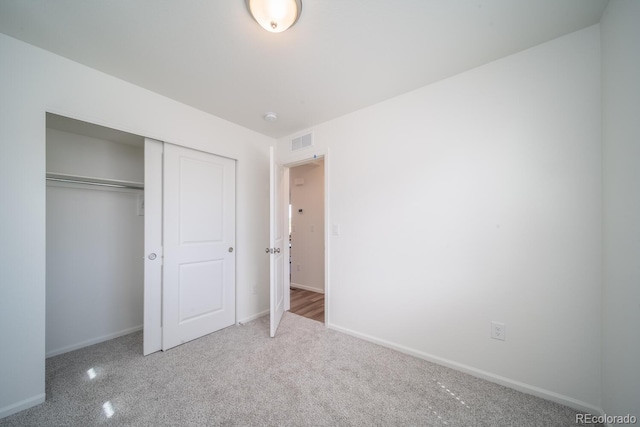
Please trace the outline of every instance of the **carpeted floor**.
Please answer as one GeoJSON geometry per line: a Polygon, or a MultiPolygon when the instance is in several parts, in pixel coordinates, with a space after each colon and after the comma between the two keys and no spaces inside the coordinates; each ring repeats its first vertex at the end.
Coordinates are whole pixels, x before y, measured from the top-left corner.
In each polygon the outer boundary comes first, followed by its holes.
{"type": "Polygon", "coordinates": [[[245,325],[231,327],[170,350],[143,357],[141,332],[51,358],[47,362],[46,403],[1,420],[0,426],[88,426],[104,424],[134,426],[446,426],[574,426],[576,412],[572,409],[525,394],[327,329],[320,323],[286,312],[275,339],[268,338],[268,315],[245,325]]]}

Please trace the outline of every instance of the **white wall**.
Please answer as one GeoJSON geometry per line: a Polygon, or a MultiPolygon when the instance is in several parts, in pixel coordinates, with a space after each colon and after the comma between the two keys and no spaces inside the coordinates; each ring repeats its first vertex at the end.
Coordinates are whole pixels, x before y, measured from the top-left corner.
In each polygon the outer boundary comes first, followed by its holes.
{"type": "Polygon", "coordinates": [[[640,324],[640,103],[640,2],[632,0],[611,0],[602,19],[603,85],[603,140],[604,232],[603,329],[602,352],[603,399],[602,406],[605,413],[613,415],[631,414],[640,417],[640,324]]]}
{"type": "MultiPolygon", "coordinates": [[[[138,214],[138,198],[143,196],[143,190],[126,189],[78,184],[48,182],[46,192],[46,353],[48,357],[129,333],[143,327],[143,293],[144,217],[138,214]]],[[[47,128],[46,133],[46,172],[139,182],[144,182],[144,160],[143,137],[139,147],[47,128]]]]}
{"type": "Polygon", "coordinates": [[[197,110],[6,36],[0,34],[0,94],[0,199],[2,206],[0,213],[0,334],[4,343],[0,352],[0,418],[44,400],[45,386],[45,115],[47,111],[139,135],[207,151],[238,160],[236,172],[237,200],[237,314],[239,320],[250,318],[268,309],[268,260],[263,251],[268,241],[268,218],[255,212],[268,212],[268,147],[274,140],[197,110]],[[252,293],[253,285],[258,285],[258,295],[252,293]]]}
{"type": "Polygon", "coordinates": [[[329,326],[583,409],[596,410],[600,404],[601,171],[600,27],[594,26],[312,128],[315,147],[302,154],[288,152],[290,137],[278,141],[283,163],[328,150],[329,225],[339,224],[341,235],[329,238],[329,326]],[[506,322],[506,342],[490,339],[490,321],[506,322]]]}
{"type": "Polygon", "coordinates": [[[322,293],[324,292],[324,163],[322,159],[312,163],[290,168],[290,201],[292,205],[291,262],[291,286],[322,293]],[[302,184],[297,184],[295,180],[301,180],[302,184]],[[303,209],[302,215],[298,210],[303,209]]]}

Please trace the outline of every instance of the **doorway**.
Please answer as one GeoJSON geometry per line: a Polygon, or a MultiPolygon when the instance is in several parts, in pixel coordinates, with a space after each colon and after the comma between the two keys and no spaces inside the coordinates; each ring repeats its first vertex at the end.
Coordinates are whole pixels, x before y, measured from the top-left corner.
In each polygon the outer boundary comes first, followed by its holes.
{"type": "Polygon", "coordinates": [[[141,330],[143,326],[143,272],[144,218],[143,214],[144,186],[144,139],[138,136],[47,113],[46,124],[46,322],[45,355],[50,357],[141,330]]]}
{"type": "Polygon", "coordinates": [[[325,163],[323,158],[318,158],[304,163],[289,167],[289,238],[290,312],[324,323],[326,307],[325,292],[325,163]]]}

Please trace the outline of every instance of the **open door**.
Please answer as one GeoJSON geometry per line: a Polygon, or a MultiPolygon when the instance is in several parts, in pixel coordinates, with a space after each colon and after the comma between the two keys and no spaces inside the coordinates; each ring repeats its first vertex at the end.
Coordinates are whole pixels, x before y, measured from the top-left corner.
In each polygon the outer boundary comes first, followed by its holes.
{"type": "Polygon", "coordinates": [[[286,234],[284,225],[285,211],[284,206],[285,200],[283,192],[284,172],[284,167],[276,160],[274,147],[270,147],[270,248],[266,249],[270,257],[270,336],[275,337],[277,329],[285,309],[285,262],[288,246],[288,238],[285,238],[286,234]]]}
{"type": "Polygon", "coordinates": [[[235,161],[208,153],[164,143],[163,194],[163,231],[164,257],[162,283],[162,349],[166,350],[175,346],[232,325],[235,321],[235,161]]]}

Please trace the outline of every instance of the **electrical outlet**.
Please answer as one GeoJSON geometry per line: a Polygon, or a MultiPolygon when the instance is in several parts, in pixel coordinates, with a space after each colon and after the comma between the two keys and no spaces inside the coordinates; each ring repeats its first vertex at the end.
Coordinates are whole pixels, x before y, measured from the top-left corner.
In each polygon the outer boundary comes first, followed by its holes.
{"type": "Polygon", "coordinates": [[[504,323],[503,323],[492,321],[491,324],[491,338],[504,341],[506,337],[506,327],[504,323]]]}

